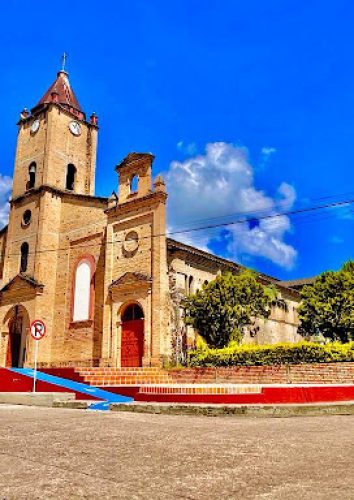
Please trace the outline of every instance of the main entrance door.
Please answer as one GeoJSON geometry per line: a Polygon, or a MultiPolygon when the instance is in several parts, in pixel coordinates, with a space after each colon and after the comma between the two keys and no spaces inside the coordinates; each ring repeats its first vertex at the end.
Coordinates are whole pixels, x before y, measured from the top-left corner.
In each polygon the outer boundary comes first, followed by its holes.
{"type": "Polygon", "coordinates": [[[121,367],[138,367],[142,366],[142,362],[144,351],[144,325],[143,312],[139,305],[134,304],[129,306],[124,312],[122,318],[121,354],[121,367]]]}

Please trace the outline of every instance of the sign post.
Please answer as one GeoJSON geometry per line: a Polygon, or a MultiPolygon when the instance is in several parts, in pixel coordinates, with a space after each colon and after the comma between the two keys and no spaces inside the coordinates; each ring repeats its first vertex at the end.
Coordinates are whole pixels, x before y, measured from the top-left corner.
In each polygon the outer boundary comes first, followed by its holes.
{"type": "Polygon", "coordinates": [[[37,368],[38,356],[39,344],[39,340],[41,340],[44,336],[46,331],[46,327],[43,321],[39,320],[34,320],[31,324],[30,329],[32,338],[36,341],[35,344],[35,352],[34,367],[33,388],[33,392],[36,392],[37,368]]]}

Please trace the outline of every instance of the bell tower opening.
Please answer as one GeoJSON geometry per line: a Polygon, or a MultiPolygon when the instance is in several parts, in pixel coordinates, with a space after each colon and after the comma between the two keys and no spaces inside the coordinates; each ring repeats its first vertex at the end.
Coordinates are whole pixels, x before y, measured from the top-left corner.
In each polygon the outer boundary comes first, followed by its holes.
{"type": "Polygon", "coordinates": [[[29,243],[25,242],[23,243],[22,243],[20,251],[21,254],[20,259],[20,273],[24,273],[27,271],[28,265],[29,243]]]}
{"type": "Polygon", "coordinates": [[[119,203],[134,200],[148,195],[152,193],[152,163],[154,159],[153,155],[149,153],[131,153],[116,167],[116,171],[119,175],[119,203]]]}
{"type": "Polygon", "coordinates": [[[37,165],[36,167],[36,162],[32,162],[29,167],[29,175],[27,185],[27,190],[32,189],[35,187],[36,175],[36,171],[37,165]]]}
{"type": "Polygon", "coordinates": [[[139,180],[137,175],[133,175],[130,181],[130,194],[133,194],[138,192],[138,190],[139,180]]]}
{"type": "Polygon", "coordinates": [[[75,189],[75,183],[76,171],[76,167],[72,164],[68,164],[67,168],[66,181],[66,189],[72,191],[75,189]]]}

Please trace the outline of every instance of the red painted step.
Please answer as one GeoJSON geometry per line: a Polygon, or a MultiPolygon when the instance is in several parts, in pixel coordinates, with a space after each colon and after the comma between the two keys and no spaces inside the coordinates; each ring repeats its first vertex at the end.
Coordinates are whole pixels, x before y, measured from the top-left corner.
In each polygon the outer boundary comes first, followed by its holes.
{"type": "Polygon", "coordinates": [[[257,393],[221,394],[208,392],[206,388],[204,393],[192,393],[180,394],[171,391],[171,388],[166,388],[166,392],[160,392],[156,389],[156,393],[147,391],[142,386],[134,398],[137,401],[174,403],[225,404],[273,404],[326,403],[335,402],[354,401],[354,385],[308,385],[300,386],[282,385],[276,386],[266,385],[262,387],[261,392],[257,393]]]}
{"type": "MultiPolygon", "coordinates": [[[[0,392],[32,392],[33,388],[33,379],[27,376],[17,373],[5,368],[0,368],[0,392]]],[[[76,392],[60,386],[39,380],[36,381],[36,392],[53,392],[63,393],[73,392],[76,399],[93,400],[97,400],[97,398],[88,395],[76,392]]],[[[69,378],[68,376],[63,378],[69,378]]]]}

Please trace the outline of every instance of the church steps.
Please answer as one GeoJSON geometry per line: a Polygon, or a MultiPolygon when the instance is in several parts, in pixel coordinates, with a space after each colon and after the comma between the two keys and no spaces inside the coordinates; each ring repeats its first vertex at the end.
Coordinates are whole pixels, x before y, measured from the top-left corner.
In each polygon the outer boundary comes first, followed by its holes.
{"type": "Polygon", "coordinates": [[[156,382],[173,382],[167,377],[136,377],[132,376],[128,377],[101,377],[97,376],[99,377],[84,377],[86,381],[89,381],[94,383],[99,381],[118,382],[125,380],[125,381],[134,382],[145,382],[149,383],[156,382]]]}
{"type": "MultiPolygon", "coordinates": [[[[287,383],[287,373],[285,368],[281,367],[259,367],[201,368],[193,369],[189,368],[179,369],[166,369],[150,367],[129,367],[125,368],[105,367],[78,367],[74,371],[88,383],[95,386],[106,386],[133,385],[138,386],[152,384],[172,384],[176,385],[185,384],[225,384],[229,383],[236,384],[260,384],[287,383]]],[[[309,376],[305,378],[308,383],[313,382],[309,376]]]]}
{"type": "Polygon", "coordinates": [[[109,386],[130,385],[141,386],[139,385],[158,384],[168,384],[173,383],[173,379],[165,372],[159,368],[108,368],[96,367],[98,368],[77,368],[76,372],[84,379],[86,383],[97,386],[109,386]]]}
{"type": "MultiPolygon", "coordinates": [[[[108,386],[131,385],[139,386],[153,384],[169,384],[173,385],[188,384],[204,384],[245,382],[245,380],[232,380],[236,377],[225,377],[216,379],[214,372],[206,370],[198,373],[194,370],[187,369],[181,370],[164,370],[160,368],[150,368],[152,367],[133,368],[95,367],[91,368],[76,368],[75,370],[78,375],[84,379],[86,383],[97,386],[108,386]]],[[[247,379],[247,383],[260,383],[259,376],[249,373],[247,379]]]]}

